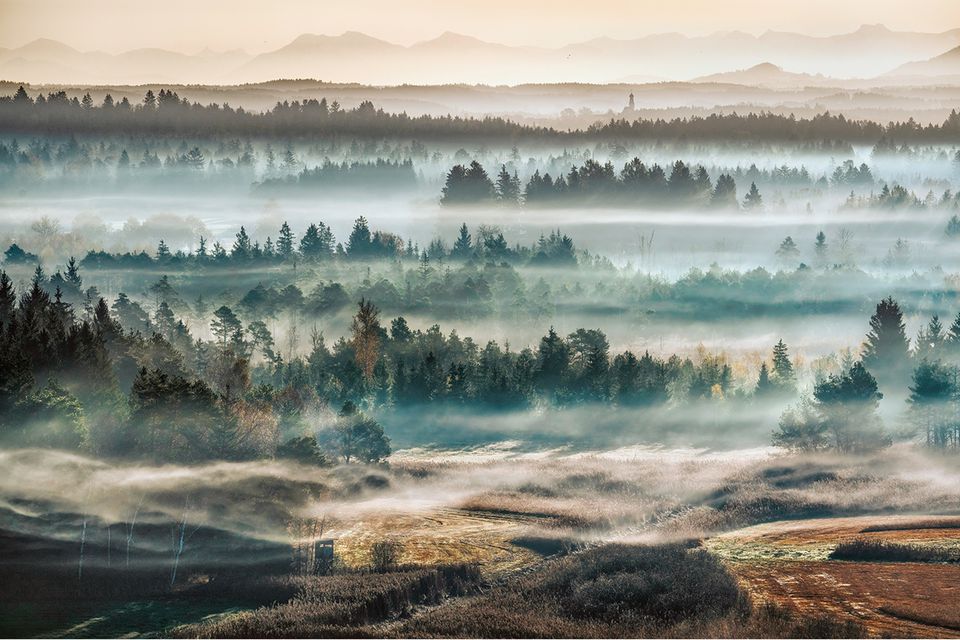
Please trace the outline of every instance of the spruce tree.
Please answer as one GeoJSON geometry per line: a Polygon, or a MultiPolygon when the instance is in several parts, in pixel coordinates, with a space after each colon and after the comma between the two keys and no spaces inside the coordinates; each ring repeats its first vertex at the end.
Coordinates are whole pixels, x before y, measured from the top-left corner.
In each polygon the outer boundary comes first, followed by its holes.
{"type": "Polygon", "coordinates": [[[346,251],[349,256],[354,257],[364,257],[370,255],[372,248],[372,238],[368,223],[365,217],[362,216],[356,219],[352,230],[347,242],[346,251]]]}
{"type": "Polygon", "coordinates": [[[932,362],[938,360],[943,354],[943,348],[947,339],[947,335],[944,330],[937,315],[934,315],[926,327],[921,328],[918,333],[915,343],[914,357],[918,360],[927,360],[932,362]]]}
{"type": "Polygon", "coordinates": [[[465,260],[471,257],[473,251],[471,235],[465,222],[460,226],[459,235],[453,246],[451,253],[451,257],[465,260]]]}
{"type": "Polygon", "coordinates": [[[947,353],[952,357],[960,356],[960,312],[958,314],[952,323],[945,337],[945,345],[947,353]]]}
{"type": "Polygon", "coordinates": [[[567,373],[570,363],[570,348],[551,326],[547,335],[542,338],[538,350],[538,361],[537,382],[542,391],[549,393],[556,392],[560,387],[567,373]]]}
{"type": "Polygon", "coordinates": [[[280,229],[277,242],[276,243],[276,254],[285,260],[291,257],[294,251],[294,236],[287,222],[285,220],[280,229]]]}
{"type": "Polygon", "coordinates": [[[721,174],[718,178],[713,190],[710,195],[710,199],[711,205],[720,208],[737,208],[738,204],[736,190],[736,184],[733,178],[729,175],[725,174],[721,174]]]}
{"type": "Polygon", "coordinates": [[[779,387],[786,389],[792,389],[795,381],[795,374],[793,366],[789,358],[788,348],[782,339],[774,346],[772,360],[773,361],[772,374],[774,380],[779,387]]]}
{"type": "Polygon", "coordinates": [[[520,195],[519,181],[515,174],[512,176],[507,170],[505,165],[502,165],[496,181],[496,192],[498,201],[503,205],[508,206],[513,206],[518,204],[520,195]]]}
{"type": "Polygon", "coordinates": [[[774,387],[769,375],[769,369],[766,362],[762,362],[760,368],[757,383],[755,389],[755,395],[759,397],[763,397],[769,394],[774,388],[774,387]]]}
{"type": "Polygon", "coordinates": [[[787,236],[781,243],[776,252],[777,257],[784,261],[791,261],[797,259],[800,254],[799,250],[795,242],[791,236],[787,236]]]}
{"type": "Polygon", "coordinates": [[[822,263],[826,261],[828,247],[825,234],[822,230],[817,233],[814,248],[815,248],[815,252],[818,262],[822,263]]]}
{"type": "MultiPolygon", "coordinates": [[[[322,248],[320,238],[319,229],[316,224],[310,224],[301,238],[300,242],[299,251],[302,257],[306,260],[317,260],[321,253],[322,248]]],[[[283,232],[281,229],[281,237],[283,232]]]]}
{"type": "Polygon", "coordinates": [[[862,352],[863,366],[872,373],[880,383],[881,387],[889,390],[898,387],[905,387],[910,370],[910,348],[900,307],[890,296],[877,304],[875,313],[870,320],[870,330],[866,337],[862,352]]]}
{"type": "Polygon", "coordinates": [[[444,186],[442,190],[441,205],[452,205],[463,204],[470,201],[467,195],[467,184],[466,169],[461,163],[453,166],[447,174],[444,186]]]}
{"type": "Polygon", "coordinates": [[[746,210],[757,210],[762,209],[763,205],[762,197],[754,181],[752,182],[749,191],[744,199],[743,205],[746,210]]]}
{"type": "Polygon", "coordinates": [[[79,266],[75,258],[71,256],[68,261],[67,266],[67,272],[65,277],[66,281],[76,288],[78,291],[82,286],[82,279],[79,273],[79,266]]]}
{"type": "Polygon", "coordinates": [[[235,241],[231,251],[231,257],[236,260],[248,260],[252,255],[252,248],[251,241],[243,225],[240,230],[236,235],[235,241]]]}

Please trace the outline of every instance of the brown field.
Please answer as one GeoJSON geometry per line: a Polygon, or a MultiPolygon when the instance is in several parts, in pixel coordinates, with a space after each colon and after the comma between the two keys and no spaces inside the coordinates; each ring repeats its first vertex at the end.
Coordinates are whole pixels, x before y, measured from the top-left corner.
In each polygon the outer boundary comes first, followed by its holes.
{"type": "Polygon", "coordinates": [[[949,564],[888,562],[851,562],[826,560],[830,552],[840,541],[861,538],[953,549],[960,547],[960,518],[901,516],[872,516],[769,523],[721,535],[707,542],[707,547],[722,558],[757,604],[772,603],[804,615],[826,614],[840,621],[847,620],[859,623],[874,637],[960,637],[960,566],[949,564]]]}
{"type": "Polygon", "coordinates": [[[419,514],[404,514],[394,513],[365,517],[353,523],[349,529],[339,534],[336,543],[336,554],[347,566],[357,568],[370,565],[370,547],[379,540],[392,539],[402,543],[400,563],[427,566],[445,564],[476,564],[485,576],[492,576],[522,568],[536,562],[539,557],[536,553],[513,544],[509,541],[530,532],[539,519],[522,515],[470,511],[452,508],[445,508],[419,514]]]}

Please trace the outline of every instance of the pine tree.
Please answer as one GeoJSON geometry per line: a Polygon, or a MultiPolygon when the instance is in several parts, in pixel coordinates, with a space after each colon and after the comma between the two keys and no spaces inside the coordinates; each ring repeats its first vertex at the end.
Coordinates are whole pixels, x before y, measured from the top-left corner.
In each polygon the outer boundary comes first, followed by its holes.
{"type": "Polygon", "coordinates": [[[158,332],[165,337],[168,341],[172,340],[174,327],[176,326],[176,319],[173,312],[165,301],[160,303],[154,315],[154,324],[158,332]]]}
{"type": "Polygon", "coordinates": [[[953,357],[960,355],[960,314],[959,312],[947,332],[945,339],[945,346],[948,353],[953,357]]]}
{"type": "Polygon", "coordinates": [[[467,179],[466,174],[466,169],[461,163],[453,166],[447,174],[442,192],[440,203],[442,205],[451,205],[462,204],[468,202],[466,183],[467,179]]]}
{"type": "Polygon", "coordinates": [[[211,331],[215,335],[222,346],[226,346],[229,340],[233,338],[238,329],[242,331],[242,325],[240,321],[231,309],[224,305],[214,311],[214,318],[211,322],[211,331]]]}
{"type": "Polygon", "coordinates": [[[768,395],[775,388],[769,376],[769,369],[765,361],[761,365],[759,372],[758,379],[755,389],[755,396],[762,397],[768,395]]]}
{"type": "Polygon", "coordinates": [[[365,379],[369,382],[373,380],[374,371],[380,356],[380,337],[381,329],[379,321],[379,311],[373,303],[362,298],[358,305],[358,310],[351,323],[352,345],[355,353],[356,363],[362,372],[365,379]]]}
{"type": "Polygon", "coordinates": [[[698,200],[701,200],[705,197],[711,195],[712,184],[708,172],[702,165],[698,165],[693,177],[694,187],[694,193],[698,200]]]}
{"type": "Polygon", "coordinates": [[[914,357],[918,360],[928,360],[932,362],[940,358],[947,339],[947,335],[944,330],[938,316],[934,315],[926,327],[921,328],[918,333],[915,343],[914,357]]]}
{"type": "Polygon", "coordinates": [[[539,388],[546,393],[554,393],[559,389],[567,374],[570,364],[571,355],[569,346],[556,332],[551,325],[547,335],[541,339],[537,355],[538,367],[536,378],[539,388]]]}
{"type": "Polygon", "coordinates": [[[156,255],[156,261],[165,261],[170,259],[172,254],[171,253],[168,246],[162,238],[158,244],[156,255]]]}
{"type": "Polygon", "coordinates": [[[776,252],[777,257],[785,261],[789,261],[797,259],[800,253],[798,248],[791,236],[787,236],[781,243],[776,252]]]}
{"type": "Polygon", "coordinates": [[[282,164],[284,169],[288,170],[292,170],[297,167],[298,163],[291,144],[287,143],[283,156],[282,164]]]}
{"type": "MultiPolygon", "coordinates": [[[[304,233],[300,241],[299,251],[305,260],[318,260],[321,254],[322,250],[319,229],[316,224],[310,224],[304,233]]],[[[281,229],[281,237],[283,232],[281,229]]]]}
{"type": "Polygon", "coordinates": [[[14,103],[22,105],[31,104],[34,102],[29,96],[26,91],[23,85],[20,85],[15,93],[13,99],[14,103]]]}
{"type": "Polygon", "coordinates": [[[251,258],[252,254],[252,250],[251,241],[243,225],[240,230],[236,235],[236,239],[231,251],[231,258],[238,260],[247,260],[251,258]]]}
{"type": "Polygon", "coordinates": [[[771,373],[774,381],[779,388],[792,390],[795,380],[795,374],[793,366],[789,358],[788,348],[781,338],[774,347],[772,357],[773,365],[771,373]]]}
{"type": "Polygon", "coordinates": [[[459,229],[459,235],[453,246],[451,253],[452,258],[465,260],[470,258],[473,254],[472,239],[465,221],[459,229]]]}
{"type": "Polygon", "coordinates": [[[71,256],[68,261],[67,266],[67,272],[65,277],[66,281],[76,288],[78,290],[80,290],[82,286],[82,279],[79,273],[79,266],[75,258],[71,256]]]}
{"type": "Polygon", "coordinates": [[[276,252],[278,256],[285,260],[289,259],[292,255],[294,251],[294,236],[287,222],[285,220],[281,226],[276,244],[276,252]]]}
{"type": "Polygon", "coordinates": [[[762,209],[763,205],[762,197],[757,187],[755,182],[752,182],[750,189],[744,199],[743,207],[748,210],[757,210],[762,209]]]}
{"type": "Polygon", "coordinates": [[[818,262],[822,264],[826,261],[828,245],[827,245],[825,233],[821,230],[816,235],[815,247],[815,252],[818,262]]]}
{"type": "Polygon", "coordinates": [[[848,452],[866,451],[889,445],[889,439],[883,431],[877,411],[879,401],[884,395],[879,392],[877,381],[864,367],[863,362],[856,362],[849,370],[840,375],[833,375],[815,385],[813,394],[821,422],[832,437],[832,446],[839,451],[848,452]]]}
{"type": "Polygon", "coordinates": [[[372,248],[372,244],[371,233],[366,218],[362,216],[355,220],[354,225],[347,242],[346,251],[349,256],[354,257],[364,257],[370,255],[372,248]]]}
{"type": "Polygon", "coordinates": [[[889,296],[877,304],[875,313],[870,320],[870,330],[866,337],[862,352],[863,365],[879,380],[883,388],[905,387],[910,369],[910,349],[900,306],[889,296]]]}
{"type": "Polygon", "coordinates": [[[43,287],[47,282],[47,278],[45,274],[44,270],[41,264],[37,264],[34,271],[31,282],[34,287],[43,287]]]}
{"type": "Polygon", "coordinates": [[[514,206],[518,204],[520,195],[519,179],[514,174],[512,177],[503,164],[496,180],[496,192],[498,201],[503,205],[508,206],[514,206]]]}

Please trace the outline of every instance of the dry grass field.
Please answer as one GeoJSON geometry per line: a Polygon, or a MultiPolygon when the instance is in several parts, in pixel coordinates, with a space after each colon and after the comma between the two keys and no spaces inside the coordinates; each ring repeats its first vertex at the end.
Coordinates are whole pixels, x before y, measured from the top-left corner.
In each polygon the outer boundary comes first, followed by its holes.
{"type": "MultiPolygon", "coordinates": [[[[170,500],[166,493],[147,494],[158,522],[138,525],[133,553],[138,570],[108,560],[104,526],[81,527],[83,517],[61,516],[63,539],[43,538],[57,562],[45,573],[32,566],[8,568],[7,629],[33,635],[121,636],[131,632],[189,637],[339,636],[360,637],[557,637],[761,637],[960,636],[956,606],[960,573],[960,516],[896,516],[889,513],[959,512],[960,494],[949,469],[936,469],[940,483],[914,474],[915,460],[896,452],[874,462],[825,457],[794,458],[761,452],[751,457],[684,452],[632,450],[605,454],[523,459],[398,460],[389,467],[356,473],[335,469],[304,477],[301,470],[288,470],[285,483],[323,483],[326,494],[263,501],[262,479],[241,484],[251,499],[239,504],[272,504],[275,513],[287,514],[262,542],[206,527],[189,538],[175,586],[169,569],[171,521],[159,511],[170,500]],[[320,538],[334,538],[336,559],[329,574],[313,575],[293,551],[320,538]],[[857,543],[882,561],[831,558],[840,544],[857,543]],[[49,601],[76,605],[63,619],[34,625],[49,601]],[[374,563],[374,547],[396,543],[397,555],[387,568],[374,563]],[[78,578],[78,534],[87,532],[83,581],[78,578]],[[148,625],[137,608],[146,603],[162,615],[148,625]],[[670,553],[669,572],[657,558],[670,553]],[[261,564],[233,567],[240,558],[261,564]]],[[[252,530],[269,524],[259,508],[230,514],[234,530],[252,530]]],[[[220,491],[203,475],[207,501],[216,506],[224,490],[235,503],[235,483],[220,491]]],[[[37,539],[12,536],[25,558],[36,556],[37,539]]]]}
{"type": "Polygon", "coordinates": [[[443,564],[476,564],[485,575],[493,576],[530,565],[538,559],[537,554],[510,542],[529,532],[537,522],[537,517],[448,508],[433,511],[413,514],[386,513],[379,516],[367,516],[353,523],[337,537],[336,555],[347,567],[358,568],[370,565],[370,548],[376,542],[387,538],[401,543],[400,563],[428,566],[443,564]]]}
{"type": "Polygon", "coordinates": [[[960,565],[944,563],[896,562],[856,562],[828,559],[832,550],[841,542],[863,539],[949,550],[960,549],[960,519],[929,516],[870,516],[767,523],[723,534],[707,542],[707,547],[724,561],[756,604],[772,603],[801,615],[826,614],[839,621],[847,620],[862,625],[870,635],[879,637],[960,637],[960,565]]]}

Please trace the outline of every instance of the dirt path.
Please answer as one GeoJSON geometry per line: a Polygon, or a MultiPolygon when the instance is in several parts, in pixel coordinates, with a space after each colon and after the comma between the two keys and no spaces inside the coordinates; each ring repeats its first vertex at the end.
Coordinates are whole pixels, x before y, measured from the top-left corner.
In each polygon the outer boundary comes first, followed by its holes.
{"type": "Polygon", "coordinates": [[[924,563],[889,563],[832,561],[827,558],[838,542],[859,537],[951,548],[960,548],[960,519],[931,516],[877,516],[768,523],[720,535],[708,541],[706,546],[725,561],[757,603],[772,602],[810,616],[826,616],[856,621],[876,636],[911,637],[960,637],[960,566],[924,563]],[[879,532],[864,529],[885,528],[879,532]]]}

